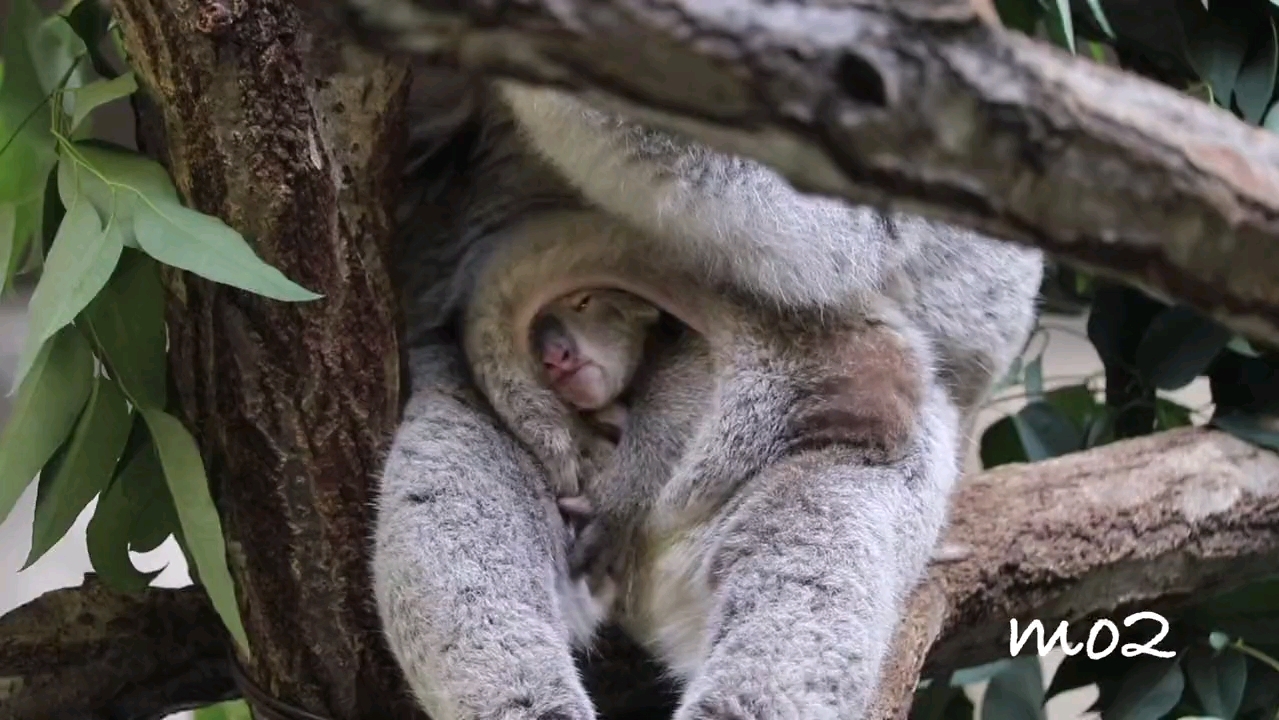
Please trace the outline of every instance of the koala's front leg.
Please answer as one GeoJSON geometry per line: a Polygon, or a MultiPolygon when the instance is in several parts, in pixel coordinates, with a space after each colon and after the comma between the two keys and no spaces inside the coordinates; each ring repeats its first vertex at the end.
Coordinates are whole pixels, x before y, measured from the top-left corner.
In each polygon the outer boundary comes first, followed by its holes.
{"type": "Polygon", "coordinates": [[[465,384],[461,363],[452,348],[442,345],[413,351],[412,364],[414,391],[387,459],[378,504],[373,568],[375,597],[389,645],[420,705],[434,718],[442,720],[594,720],[595,713],[577,674],[572,654],[575,628],[579,636],[585,625],[573,617],[574,602],[565,596],[564,530],[536,464],[499,426],[465,384]]]}

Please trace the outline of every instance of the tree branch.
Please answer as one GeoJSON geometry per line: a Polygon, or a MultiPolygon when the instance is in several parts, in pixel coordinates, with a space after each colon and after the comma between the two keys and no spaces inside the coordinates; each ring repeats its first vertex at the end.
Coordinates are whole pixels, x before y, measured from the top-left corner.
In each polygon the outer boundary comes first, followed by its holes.
{"type": "Polygon", "coordinates": [[[1008,657],[1009,619],[1042,620],[1050,632],[1059,620],[1068,620],[1085,634],[1093,619],[1107,617],[1117,624],[1130,612],[1147,607],[1168,615],[1215,592],[1227,590],[1273,573],[1279,565],[1279,456],[1213,429],[1182,429],[1135,439],[1035,464],[1003,466],[965,479],[951,511],[953,519],[944,548],[958,559],[935,562],[927,580],[916,591],[901,627],[874,718],[904,717],[920,670],[931,672],[1008,657]]]}
{"type": "Polygon", "coordinates": [[[861,0],[852,3],[766,2],[703,3],[686,0],[533,0],[512,5],[445,0],[308,0],[356,13],[366,32],[437,62],[569,89],[659,126],[682,131],[723,150],[748,155],[772,165],[803,189],[843,196],[857,202],[894,204],[1049,251],[1058,257],[1206,310],[1237,330],[1279,345],[1279,208],[1279,139],[1206,104],[1140,77],[1080,59],[992,24],[985,0],[861,0]]]}
{"type": "Polygon", "coordinates": [[[52,591],[0,617],[0,716],[13,720],[57,720],[64,718],[131,720],[159,720],[169,713],[238,696],[228,665],[228,646],[224,630],[201,588],[165,589],[152,587],[134,596],[115,592],[89,573],[80,587],[52,591]]]}

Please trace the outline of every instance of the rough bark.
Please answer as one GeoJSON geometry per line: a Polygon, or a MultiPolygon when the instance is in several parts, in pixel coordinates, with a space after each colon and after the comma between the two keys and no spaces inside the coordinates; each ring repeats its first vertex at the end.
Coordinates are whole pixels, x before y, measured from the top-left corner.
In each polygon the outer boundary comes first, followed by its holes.
{"type": "Polygon", "coordinates": [[[227,664],[227,637],[201,589],[193,587],[179,590],[152,588],[134,596],[114,592],[90,574],[81,587],[53,591],[0,617],[0,716],[13,720],[108,719],[159,718],[172,711],[237,696],[227,664]]]}
{"type": "Polygon", "coordinates": [[[1117,623],[1137,609],[1155,609],[1168,617],[1207,596],[1273,573],[1279,565],[1279,456],[1221,432],[1202,429],[1184,429],[1157,434],[1031,465],[1007,465],[965,479],[951,511],[953,519],[944,545],[954,560],[935,563],[927,580],[918,588],[901,627],[877,709],[879,718],[905,717],[919,671],[932,672],[1008,657],[1009,619],[1042,620],[1050,633],[1060,620],[1072,621],[1072,640],[1087,633],[1093,619],[1108,618],[1117,623]]]}
{"type": "Polygon", "coordinates": [[[335,44],[341,33],[306,26],[288,0],[225,3],[196,0],[118,0],[113,3],[130,61],[147,93],[138,144],[166,161],[185,200],[196,209],[221,217],[251,240],[263,259],[324,298],[307,304],[278,303],[176,272],[169,275],[170,368],[182,412],[198,438],[220,508],[244,620],[254,651],[246,667],[249,678],[268,693],[305,710],[339,720],[422,717],[408,702],[399,671],[382,645],[368,577],[368,533],[374,500],[372,482],[398,419],[400,384],[396,296],[388,270],[406,71],[404,65],[335,44]]]}
{"type": "Polygon", "coordinates": [[[646,120],[771,164],[803,189],[923,212],[1008,239],[1044,248],[1059,257],[1203,309],[1241,331],[1279,345],[1279,253],[1279,136],[1248,126],[1222,110],[1137,76],[1081,59],[991,24],[986,0],[885,0],[704,3],[687,0],[533,0],[514,4],[437,0],[307,0],[313,4],[347,9],[363,6],[365,31],[436,61],[532,82],[558,85],[646,120]]]}
{"type": "MultiPolygon", "coordinates": [[[[921,670],[930,673],[1008,656],[1008,618],[1043,620],[1050,632],[1063,619],[1085,635],[1094,617],[1118,619],[1139,608],[1155,608],[1170,617],[1187,604],[1269,573],[1279,566],[1279,456],[1213,430],[1186,429],[1135,439],[1037,464],[1004,466],[965,479],[956,499],[943,559],[935,562],[927,579],[918,587],[901,625],[873,718],[903,718],[921,670]]],[[[78,623],[77,591],[58,591],[0,620],[0,676],[43,672],[70,661],[73,674],[80,672],[78,645],[66,643],[76,629],[34,629],[35,625],[78,623]],[[51,605],[65,610],[37,615],[33,607],[51,605]]],[[[173,647],[171,635],[147,631],[140,642],[131,633],[113,629],[109,639],[127,649],[92,656],[162,658],[168,653],[204,652],[173,647]]],[[[649,685],[640,699],[620,685],[595,688],[638,706],[625,709],[647,718],[661,699],[659,687],[649,685]]],[[[217,620],[189,596],[176,607],[202,613],[202,626],[217,628],[217,620]]],[[[128,612],[154,601],[154,597],[129,604],[114,598],[103,614],[122,603],[128,612]]],[[[172,629],[175,621],[154,619],[132,627],[172,629]]],[[[179,653],[172,664],[177,675],[184,666],[179,653]]],[[[151,595],[168,598],[173,591],[152,590],[151,595]]],[[[629,717],[619,705],[612,716],[629,717]]],[[[360,717],[391,717],[370,712],[360,717]]]]}

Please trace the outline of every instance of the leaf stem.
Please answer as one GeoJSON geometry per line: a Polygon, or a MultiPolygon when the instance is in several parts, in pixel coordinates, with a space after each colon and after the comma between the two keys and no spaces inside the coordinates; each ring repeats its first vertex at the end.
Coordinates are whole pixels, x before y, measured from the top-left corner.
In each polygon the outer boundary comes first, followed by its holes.
{"type": "Polygon", "coordinates": [[[14,132],[0,149],[0,157],[4,154],[22,132],[27,125],[46,104],[56,95],[60,94],[76,68],[85,55],[81,54],[75,57],[72,63],[59,81],[58,86],[41,100],[22,121],[14,132]]]}

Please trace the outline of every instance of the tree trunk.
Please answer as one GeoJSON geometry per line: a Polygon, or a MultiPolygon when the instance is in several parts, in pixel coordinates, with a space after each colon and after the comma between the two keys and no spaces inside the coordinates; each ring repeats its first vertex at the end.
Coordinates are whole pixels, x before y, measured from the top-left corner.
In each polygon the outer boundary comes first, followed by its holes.
{"type": "Polygon", "coordinates": [[[267,694],[333,720],[422,717],[409,703],[400,674],[381,641],[368,578],[368,535],[375,489],[371,482],[398,421],[401,379],[396,297],[388,272],[406,66],[329,41],[340,34],[315,32],[288,1],[117,0],[113,8],[122,25],[128,57],[150,99],[141,103],[139,146],[165,161],[190,206],[220,217],[251,240],[264,260],[324,298],[304,305],[280,304],[175,271],[168,275],[171,373],[185,418],[199,440],[223,519],[230,563],[253,652],[244,673],[267,694]]]}

